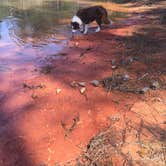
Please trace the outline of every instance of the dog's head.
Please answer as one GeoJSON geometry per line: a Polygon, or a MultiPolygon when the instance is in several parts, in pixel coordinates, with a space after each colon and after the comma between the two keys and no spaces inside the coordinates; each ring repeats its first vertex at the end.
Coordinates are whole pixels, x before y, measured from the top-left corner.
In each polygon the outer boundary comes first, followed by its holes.
{"type": "Polygon", "coordinates": [[[73,16],[71,23],[72,31],[73,32],[75,32],[81,28],[79,27],[83,24],[82,23],[81,19],[77,16],[73,16]]]}
{"type": "Polygon", "coordinates": [[[80,26],[78,22],[71,22],[72,31],[73,33],[80,29],[80,26]]]}

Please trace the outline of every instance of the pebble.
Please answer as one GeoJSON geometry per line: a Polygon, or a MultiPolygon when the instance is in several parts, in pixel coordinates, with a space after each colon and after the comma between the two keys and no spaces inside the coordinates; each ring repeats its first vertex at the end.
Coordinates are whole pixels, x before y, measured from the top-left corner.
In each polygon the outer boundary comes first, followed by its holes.
{"type": "Polygon", "coordinates": [[[97,80],[92,80],[90,83],[95,86],[98,87],[100,84],[101,83],[97,80]]]}
{"type": "Polygon", "coordinates": [[[34,94],[34,93],[30,96],[34,99],[37,99],[38,98],[37,94],[34,94]]]}
{"type": "Polygon", "coordinates": [[[112,69],[116,69],[118,67],[114,65],[113,64],[112,69]]]}
{"type": "Polygon", "coordinates": [[[85,93],[86,89],[87,88],[83,87],[80,89],[80,93],[83,94],[85,93]]]}
{"type": "Polygon", "coordinates": [[[57,94],[61,93],[62,90],[59,88],[57,88],[56,91],[57,94]]]}
{"type": "Polygon", "coordinates": [[[73,86],[73,88],[78,86],[77,82],[76,81],[72,81],[70,84],[72,88],[73,86]]]}
{"type": "Polygon", "coordinates": [[[132,58],[134,57],[129,57],[122,62],[124,64],[122,65],[128,66],[126,65],[131,65],[134,59],[132,58]]]}
{"type": "Polygon", "coordinates": [[[128,74],[125,74],[123,77],[124,82],[125,81],[128,81],[129,79],[130,78],[128,74]]]}
{"type": "Polygon", "coordinates": [[[142,94],[143,94],[149,91],[151,89],[149,87],[145,87],[141,89],[140,92],[142,94]]]}
{"type": "Polygon", "coordinates": [[[84,87],[86,86],[86,82],[78,82],[78,85],[84,87]]]}
{"type": "Polygon", "coordinates": [[[76,41],[75,46],[78,46],[80,44],[77,42],[76,41]]]}
{"type": "Polygon", "coordinates": [[[158,81],[152,81],[151,86],[152,89],[156,89],[160,88],[160,85],[158,81]]]}

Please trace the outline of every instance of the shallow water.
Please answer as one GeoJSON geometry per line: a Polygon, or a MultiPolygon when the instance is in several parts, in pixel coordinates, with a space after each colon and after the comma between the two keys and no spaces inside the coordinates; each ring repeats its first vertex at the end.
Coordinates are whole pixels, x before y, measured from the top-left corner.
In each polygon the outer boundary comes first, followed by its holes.
{"type": "MultiPolygon", "coordinates": [[[[24,71],[27,77],[29,72],[35,64],[37,62],[38,56],[43,56],[47,55],[54,54],[62,49],[71,35],[70,20],[74,13],[81,7],[87,6],[95,2],[86,0],[83,1],[77,0],[30,0],[0,0],[0,73],[2,79],[2,73],[9,73],[19,71],[24,75],[24,71]]],[[[98,2],[102,2],[106,3],[109,1],[95,1],[98,2]]]]}
{"type": "Polygon", "coordinates": [[[26,0],[28,1],[22,0],[1,0],[0,7],[0,44],[4,46],[6,44],[11,44],[19,46],[29,46],[36,47],[40,45],[41,47],[49,43],[53,43],[57,44],[70,36],[70,28],[69,24],[72,16],[76,11],[80,7],[88,5],[89,1],[60,0],[26,0]]]}

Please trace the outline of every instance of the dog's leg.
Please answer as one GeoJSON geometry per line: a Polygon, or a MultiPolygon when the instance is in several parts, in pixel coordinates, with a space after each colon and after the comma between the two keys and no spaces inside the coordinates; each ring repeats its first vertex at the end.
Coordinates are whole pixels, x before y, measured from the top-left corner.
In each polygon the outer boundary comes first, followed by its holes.
{"type": "Polygon", "coordinates": [[[85,24],[83,24],[80,30],[82,34],[85,30],[85,24]]]}
{"type": "Polygon", "coordinates": [[[96,28],[95,32],[99,32],[101,30],[101,26],[102,22],[100,18],[99,17],[96,21],[98,25],[97,30],[96,28]]]}
{"type": "Polygon", "coordinates": [[[85,28],[83,33],[86,34],[87,34],[88,30],[88,24],[85,24],[85,28]]]}
{"type": "Polygon", "coordinates": [[[101,29],[99,25],[96,30],[95,31],[95,32],[99,32],[101,29]]]}

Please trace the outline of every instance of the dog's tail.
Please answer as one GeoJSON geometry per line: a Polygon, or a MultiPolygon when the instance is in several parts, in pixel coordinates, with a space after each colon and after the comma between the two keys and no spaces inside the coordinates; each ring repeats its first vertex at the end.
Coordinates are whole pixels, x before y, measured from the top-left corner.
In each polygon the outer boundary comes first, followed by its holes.
{"type": "Polygon", "coordinates": [[[102,22],[105,24],[110,24],[111,22],[108,17],[108,14],[106,9],[102,7],[102,13],[103,11],[102,18],[102,22]]]}

